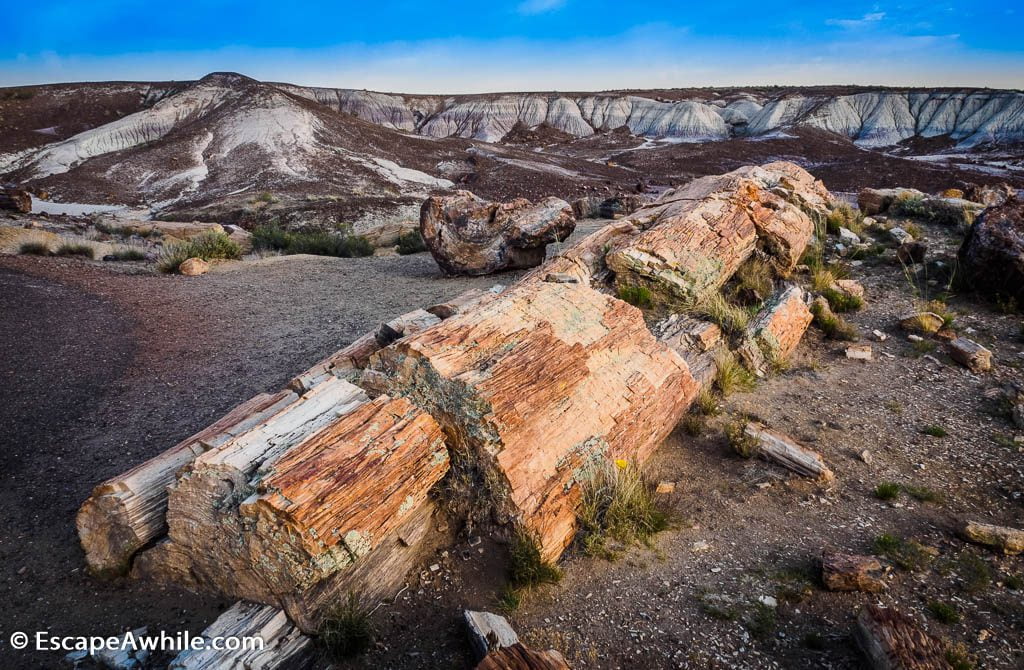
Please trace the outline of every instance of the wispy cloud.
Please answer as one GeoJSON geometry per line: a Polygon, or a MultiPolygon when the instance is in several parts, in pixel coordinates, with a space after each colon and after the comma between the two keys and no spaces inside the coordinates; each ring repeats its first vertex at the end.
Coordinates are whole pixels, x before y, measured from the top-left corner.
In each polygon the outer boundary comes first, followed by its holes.
{"type": "Polygon", "coordinates": [[[886,12],[874,12],[865,14],[860,19],[838,19],[834,18],[825,20],[827,25],[837,26],[849,30],[856,30],[874,26],[885,18],[886,12]]]}
{"type": "Polygon", "coordinates": [[[529,15],[535,15],[554,11],[562,8],[565,4],[566,0],[525,0],[518,5],[517,10],[520,14],[529,15]]]}

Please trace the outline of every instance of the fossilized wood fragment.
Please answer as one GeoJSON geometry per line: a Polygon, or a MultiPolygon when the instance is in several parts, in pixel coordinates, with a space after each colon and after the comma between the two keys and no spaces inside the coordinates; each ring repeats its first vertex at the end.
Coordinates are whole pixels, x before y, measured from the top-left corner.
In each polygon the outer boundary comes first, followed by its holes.
{"type": "Polygon", "coordinates": [[[569,666],[562,655],[557,651],[552,649],[545,651],[534,650],[520,643],[498,649],[490,653],[476,666],[476,670],[569,670],[569,666]]]}
{"type": "Polygon", "coordinates": [[[787,286],[769,300],[748,326],[745,337],[757,348],[757,352],[747,349],[741,349],[741,357],[750,368],[760,374],[767,373],[769,365],[787,360],[802,338],[813,317],[805,302],[803,290],[797,286],[787,286]]]}
{"type": "Polygon", "coordinates": [[[947,350],[952,359],[975,373],[982,373],[992,369],[992,354],[990,350],[967,338],[957,337],[947,344],[947,350]]]}
{"type": "Polygon", "coordinates": [[[78,512],[76,526],[90,569],[100,576],[112,576],[125,572],[133,555],[140,549],[166,532],[167,488],[174,480],[176,474],[206,450],[213,448],[260,423],[295,396],[284,391],[276,394],[261,394],[243,403],[206,428],[146,462],[97,486],[78,512]]]}
{"type": "Polygon", "coordinates": [[[438,423],[407,400],[383,397],[367,402],[360,389],[333,377],[260,427],[220,447],[181,475],[171,492],[168,516],[170,542],[161,544],[139,559],[138,574],[185,581],[190,586],[282,607],[302,630],[314,631],[322,616],[348,589],[370,598],[386,596],[404,579],[429,532],[432,509],[426,494],[448,470],[448,455],[438,423]]]}
{"type": "Polygon", "coordinates": [[[505,203],[488,202],[467,191],[459,191],[449,196],[437,196],[426,199],[421,209],[420,231],[426,245],[442,270],[450,274],[482,275],[504,269],[519,269],[533,267],[543,262],[547,244],[566,239],[575,228],[575,219],[568,203],[552,196],[534,204],[521,198],[505,203]]]}
{"type": "Polygon", "coordinates": [[[877,592],[884,590],[885,584],[882,578],[884,573],[881,563],[873,557],[847,554],[831,551],[825,551],[822,557],[822,581],[827,589],[833,591],[854,591],[877,592]]]}
{"type": "Polygon", "coordinates": [[[311,666],[315,658],[313,640],[288,621],[286,614],[276,607],[246,602],[238,602],[230,607],[201,633],[207,642],[203,649],[189,649],[181,652],[170,662],[169,670],[221,670],[227,668],[236,668],[240,670],[300,670],[311,666]],[[259,637],[263,643],[259,649],[254,643],[249,648],[234,650],[214,649],[212,642],[215,638],[252,638],[259,637]]]}
{"type": "Polygon", "coordinates": [[[480,611],[465,610],[463,614],[469,634],[470,643],[478,660],[486,656],[489,652],[518,643],[520,639],[505,617],[488,612],[480,611]]]}
{"type": "Polygon", "coordinates": [[[962,534],[970,541],[997,549],[1008,555],[1015,555],[1024,552],[1024,530],[976,522],[967,522],[962,534]]]}
{"type": "Polygon", "coordinates": [[[19,189],[0,189],[0,210],[8,210],[21,213],[27,213],[31,212],[32,204],[32,200],[30,195],[27,191],[19,189]]]}
{"type": "Polygon", "coordinates": [[[927,633],[914,621],[891,608],[881,608],[874,605],[866,605],[858,615],[855,639],[874,670],[952,670],[946,658],[946,645],[939,639],[927,633]]]}
{"type": "Polygon", "coordinates": [[[769,429],[759,423],[751,422],[746,425],[744,432],[745,436],[754,441],[756,453],[767,459],[775,462],[792,471],[804,476],[830,481],[834,479],[834,474],[826,467],[822,458],[819,454],[800,445],[787,436],[769,429]]]}
{"type": "Polygon", "coordinates": [[[805,171],[790,163],[773,163],[763,166],[748,166],[723,175],[700,178],[681,188],[667,192],[652,205],[643,208],[622,220],[644,230],[623,247],[611,250],[607,257],[608,267],[616,273],[616,283],[620,285],[644,285],[664,300],[692,300],[720,287],[739,267],[759,244],[782,275],[792,270],[813,234],[814,223],[805,210],[824,216],[827,210],[828,192],[805,171]]]}
{"type": "Polygon", "coordinates": [[[519,518],[538,535],[546,559],[558,558],[573,536],[580,479],[588,475],[591,466],[605,458],[645,459],[672,429],[699,389],[682,358],[651,336],[637,308],[582,285],[528,281],[514,287],[477,309],[457,316],[379,352],[370,366],[391,376],[389,393],[407,396],[442,422],[451,446],[472,454],[490,473],[498,491],[491,491],[500,513],[519,518]]]}

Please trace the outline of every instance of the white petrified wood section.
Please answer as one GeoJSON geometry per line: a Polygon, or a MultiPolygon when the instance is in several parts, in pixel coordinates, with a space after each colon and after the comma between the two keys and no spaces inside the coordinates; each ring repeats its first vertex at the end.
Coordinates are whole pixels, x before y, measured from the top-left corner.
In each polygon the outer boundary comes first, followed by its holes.
{"type": "Polygon", "coordinates": [[[314,642],[290,622],[283,611],[275,607],[241,601],[236,603],[222,614],[201,633],[205,641],[202,649],[191,649],[182,651],[170,662],[169,670],[300,670],[310,667],[314,659],[314,642]],[[239,648],[234,650],[214,649],[214,641],[217,637],[221,640],[216,646],[226,647],[225,641],[230,638],[238,642],[239,648]]]}
{"type": "Polygon", "coordinates": [[[140,549],[166,533],[167,487],[172,484],[177,473],[201,454],[248,430],[294,398],[294,394],[285,391],[275,394],[261,394],[243,403],[206,428],[146,462],[97,486],[78,512],[76,525],[89,567],[96,575],[111,576],[125,572],[133,555],[140,549]]]}
{"type": "Polygon", "coordinates": [[[492,651],[501,648],[511,646],[519,642],[518,636],[505,617],[488,612],[480,611],[464,610],[464,617],[468,630],[470,642],[478,661],[492,651]]]}
{"type": "Polygon", "coordinates": [[[830,481],[834,479],[834,473],[827,468],[821,456],[817,453],[798,444],[787,436],[769,429],[763,425],[755,422],[748,422],[744,429],[744,433],[747,438],[753,441],[756,453],[767,459],[775,462],[792,471],[804,476],[830,481]]]}

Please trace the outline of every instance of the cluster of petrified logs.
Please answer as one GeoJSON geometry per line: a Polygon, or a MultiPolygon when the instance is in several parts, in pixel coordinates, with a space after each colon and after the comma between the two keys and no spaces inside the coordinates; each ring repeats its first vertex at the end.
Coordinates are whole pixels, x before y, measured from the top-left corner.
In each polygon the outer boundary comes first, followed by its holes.
{"type": "Polygon", "coordinates": [[[389,321],[295,378],[286,389],[247,400],[217,422],[151,460],[97,487],[78,515],[78,530],[91,569],[110,576],[127,572],[282,608],[299,629],[311,633],[343,593],[355,592],[370,600],[393,594],[436,537],[431,492],[453,466],[482,474],[478,493],[499,521],[522,525],[535,535],[546,559],[557,559],[573,539],[580,486],[594,467],[609,459],[646,460],[713,377],[716,353],[726,347],[751,349],[742,358],[755,368],[790,355],[811,319],[801,290],[784,282],[812,235],[815,218],[826,213],[830,198],[820,183],[794,164],[776,163],[696,180],[590,236],[509,288],[475,292],[389,321]],[[754,254],[770,262],[778,274],[778,289],[745,333],[728,338],[713,324],[671,312],[675,301],[697,299],[720,288],[754,254]],[[615,297],[620,286],[647,287],[659,309],[645,312],[615,297]]]}

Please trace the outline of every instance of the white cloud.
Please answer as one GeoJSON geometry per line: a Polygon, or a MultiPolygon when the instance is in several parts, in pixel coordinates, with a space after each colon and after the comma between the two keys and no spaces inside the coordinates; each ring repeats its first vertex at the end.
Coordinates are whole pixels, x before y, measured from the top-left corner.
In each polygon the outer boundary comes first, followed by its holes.
{"type": "Polygon", "coordinates": [[[859,19],[829,19],[825,21],[827,25],[837,26],[849,30],[855,30],[870,27],[885,19],[886,12],[874,12],[865,14],[859,19]]]}
{"type": "Polygon", "coordinates": [[[533,15],[545,13],[557,10],[561,8],[565,5],[565,0],[525,0],[518,5],[517,10],[520,14],[529,15],[533,15]]]}

